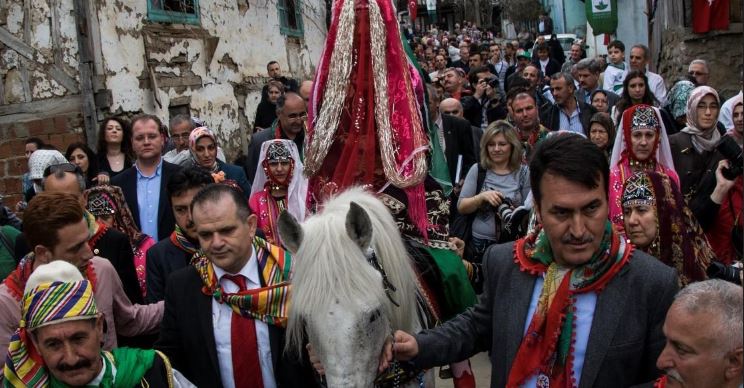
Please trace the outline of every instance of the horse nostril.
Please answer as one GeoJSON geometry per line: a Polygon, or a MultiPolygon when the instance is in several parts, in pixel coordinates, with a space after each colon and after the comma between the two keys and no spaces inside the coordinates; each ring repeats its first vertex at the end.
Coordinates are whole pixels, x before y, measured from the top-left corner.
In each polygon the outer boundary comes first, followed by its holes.
{"type": "Polygon", "coordinates": [[[371,313],[371,315],[369,321],[369,323],[373,323],[375,321],[380,317],[381,313],[379,309],[376,310],[371,313]]]}

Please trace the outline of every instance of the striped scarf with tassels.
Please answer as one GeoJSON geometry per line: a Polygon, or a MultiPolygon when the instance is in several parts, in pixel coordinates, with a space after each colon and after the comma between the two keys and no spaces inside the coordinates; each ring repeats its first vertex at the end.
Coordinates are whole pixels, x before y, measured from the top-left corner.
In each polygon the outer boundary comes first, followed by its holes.
{"type": "Polygon", "coordinates": [[[217,302],[227,304],[237,313],[247,318],[257,319],[269,324],[280,327],[286,327],[291,288],[290,284],[291,264],[292,260],[290,254],[280,247],[271,244],[256,236],[253,241],[253,246],[258,262],[258,268],[264,287],[233,293],[224,292],[215,274],[213,265],[203,252],[198,251],[192,259],[191,264],[195,267],[203,281],[202,292],[213,297],[217,302]]]}

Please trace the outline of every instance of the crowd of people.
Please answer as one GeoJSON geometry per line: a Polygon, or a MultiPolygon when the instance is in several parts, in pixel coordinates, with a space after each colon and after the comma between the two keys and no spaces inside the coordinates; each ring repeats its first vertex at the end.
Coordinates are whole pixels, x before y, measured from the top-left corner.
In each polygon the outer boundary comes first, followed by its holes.
{"type": "MultiPolygon", "coordinates": [[[[741,269],[743,233],[742,145],[744,137],[744,104],[741,93],[724,101],[708,82],[712,70],[702,58],[690,62],[688,77],[673,83],[648,70],[649,47],[632,44],[626,63],[626,44],[617,40],[608,44],[608,57],[587,58],[582,41],[575,42],[567,59],[557,40],[528,36],[506,42],[465,22],[452,31],[407,32],[412,61],[426,82],[427,103],[421,105],[422,116],[429,120],[429,146],[443,155],[445,182],[427,181],[427,191],[442,193],[444,236],[461,258],[471,287],[481,295],[475,306],[433,330],[417,333],[397,332],[383,352],[382,368],[395,357],[423,368],[451,364],[457,387],[474,385],[469,366],[458,363],[480,351],[491,351],[493,386],[623,386],[658,381],[659,386],[705,381],[707,386],[740,387],[743,378],[741,269]]],[[[23,183],[22,220],[3,206],[0,234],[0,348],[9,350],[4,369],[4,386],[101,385],[126,378],[129,386],[305,387],[323,383],[306,359],[297,361],[283,351],[291,268],[278,228],[278,218],[285,210],[301,222],[314,212],[303,167],[308,106],[314,83],[283,77],[277,61],[266,65],[270,80],[263,88],[248,152],[229,163],[216,133],[197,118],[179,114],[165,126],[157,116],[111,117],[101,121],[96,151],[84,143],[72,143],[64,154],[34,137],[25,142],[29,168],[23,183]]],[[[548,28],[548,19],[541,19],[541,32],[548,28]]]]}

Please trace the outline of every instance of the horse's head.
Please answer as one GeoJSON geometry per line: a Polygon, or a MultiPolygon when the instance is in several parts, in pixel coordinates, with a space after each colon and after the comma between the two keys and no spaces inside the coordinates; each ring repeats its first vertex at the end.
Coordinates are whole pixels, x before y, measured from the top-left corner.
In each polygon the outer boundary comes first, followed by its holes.
{"type": "Polygon", "coordinates": [[[394,329],[410,330],[415,312],[413,273],[394,221],[382,203],[372,196],[356,189],[351,196],[343,194],[326,204],[322,213],[312,216],[301,226],[286,212],[279,218],[279,232],[286,246],[293,254],[294,271],[287,337],[287,350],[301,351],[305,334],[323,363],[329,387],[371,386],[376,374],[379,356],[385,340],[394,329]],[[376,261],[382,270],[375,269],[369,260],[376,261]],[[382,278],[386,278],[387,294],[382,278]]]}

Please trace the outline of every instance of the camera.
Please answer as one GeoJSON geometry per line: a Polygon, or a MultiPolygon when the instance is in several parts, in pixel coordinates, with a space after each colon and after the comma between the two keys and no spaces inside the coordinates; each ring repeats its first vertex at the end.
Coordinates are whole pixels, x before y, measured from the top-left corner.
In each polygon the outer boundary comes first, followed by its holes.
{"type": "Polygon", "coordinates": [[[734,139],[729,136],[723,136],[716,146],[717,150],[729,161],[729,168],[722,168],[722,175],[729,180],[734,180],[744,172],[744,157],[742,154],[742,148],[738,145],[734,139]]]}
{"type": "Polygon", "coordinates": [[[706,272],[709,278],[714,278],[724,280],[738,285],[742,285],[742,269],[731,265],[727,266],[719,262],[712,262],[708,267],[706,272]]]}
{"type": "Polygon", "coordinates": [[[499,81],[498,77],[493,77],[487,80],[488,84],[488,85],[495,89],[498,89],[499,87],[499,81]]]}

